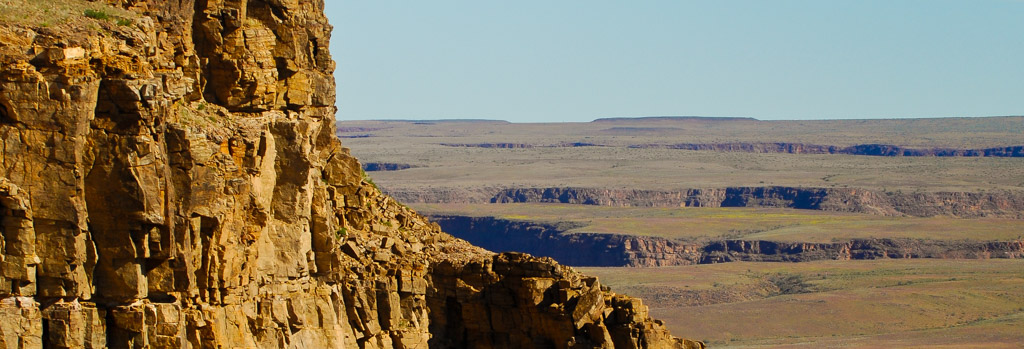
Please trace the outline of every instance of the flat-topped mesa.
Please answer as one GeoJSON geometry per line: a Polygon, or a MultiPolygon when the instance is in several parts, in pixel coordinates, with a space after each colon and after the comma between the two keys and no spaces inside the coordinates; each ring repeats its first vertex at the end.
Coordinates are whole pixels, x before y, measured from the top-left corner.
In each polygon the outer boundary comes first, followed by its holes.
{"type": "MultiPolygon", "coordinates": [[[[201,348],[212,347],[331,348],[520,347],[525,346],[666,348],[703,347],[700,343],[673,338],[635,299],[613,294],[597,282],[549,260],[519,255],[496,255],[441,232],[438,226],[378,191],[335,136],[333,64],[328,48],[331,28],[323,14],[323,1],[68,1],[75,14],[58,24],[0,23],[0,277],[0,348],[201,348]]],[[[25,1],[14,6],[46,6],[25,1]]]]}

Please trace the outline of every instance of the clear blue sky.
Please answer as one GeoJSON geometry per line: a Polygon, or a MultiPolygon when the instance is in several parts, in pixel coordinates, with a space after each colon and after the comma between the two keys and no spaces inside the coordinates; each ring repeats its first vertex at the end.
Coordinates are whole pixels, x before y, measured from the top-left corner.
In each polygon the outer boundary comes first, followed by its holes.
{"type": "Polygon", "coordinates": [[[330,47],[337,63],[339,119],[393,119],[485,118],[524,122],[549,121],[588,121],[599,117],[682,115],[715,116],[747,116],[765,119],[873,118],[1024,115],[1024,1],[999,0],[841,1],[728,1],[477,0],[469,1],[326,0],[328,15],[335,29],[330,47]]]}

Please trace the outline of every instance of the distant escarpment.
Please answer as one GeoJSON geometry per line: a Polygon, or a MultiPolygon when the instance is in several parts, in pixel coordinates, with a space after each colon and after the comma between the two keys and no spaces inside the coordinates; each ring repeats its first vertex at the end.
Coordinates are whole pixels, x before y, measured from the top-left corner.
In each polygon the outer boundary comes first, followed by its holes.
{"type": "Polygon", "coordinates": [[[379,171],[395,171],[407,169],[417,167],[409,164],[393,163],[371,162],[373,163],[363,163],[362,167],[364,171],[370,172],[379,171]]]}
{"type": "Polygon", "coordinates": [[[739,187],[669,190],[616,189],[573,187],[530,188],[424,188],[412,190],[397,190],[385,188],[386,192],[400,201],[414,203],[556,203],[630,207],[759,207],[786,208],[858,213],[888,216],[909,216],[920,217],[945,216],[965,218],[996,217],[1024,219],[1024,192],[1007,190],[978,192],[885,192],[854,188],[825,188],[770,186],[766,187],[739,187]]]}
{"type": "Polygon", "coordinates": [[[1024,218],[1024,192],[1006,191],[978,192],[945,192],[925,193],[880,192],[851,188],[813,188],[772,186],[768,187],[737,187],[710,189],[694,189],[670,191],[584,188],[526,188],[501,190],[489,200],[493,203],[561,203],[612,206],[662,207],[770,207],[863,213],[890,216],[902,215],[923,217],[934,216],[977,217],[990,216],[995,217],[1024,218]]]}
{"type": "Polygon", "coordinates": [[[947,258],[976,259],[999,258],[1024,258],[1024,241],[992,242],[903,239],[854,239],[842,242],[810,243],[728,239],[701,243],[686,243],[657,237],[616,234],[565,233],[576,226],[567,223],[550,224],[483,217],[449,216],[431,216],[447,232],[494,251],[519,251],[552,258],[562,263],[577,266],[666,266],[700,264],[740,261],[800,262],[819,260],[846,260],[900,258],[947,258]]]}
{"type": "Polygon", "coordinates": [[[557,348],[701,348],[702,344],[672,337],[639,300],[613,293],[597,281],[547,259],[517,254],[494,254],[442,232],[438,226],[377,190],[335,135],[334,63],[328,50],[331,28],[323,14],[324,1],[250,1],[135,0],[127,1],[59,2],[92,10],[62,23],[36,27],[0,22],[0,348],[557,348]]]}
{"type": "Polygon", "coordinates": [[[643,117],[619,117],[601,118],[593,120],[594,123],[607,123],[628,122],[632,123],[641,122],[687,121],[694,122],[757,122],[757,119],[749,117],[736,117],[692,116],[647,116],[643,117]]]}
{"type": "Polygon", "coordinates": [[[440,145],[445,146],[452,147],[475,148],[487,148],[508,149],[512,149],[533,148],[534,146],[530,144],[518,143],[440,143],[440,145]]]}
{"type": "Polygon", "coordinates": [[[594,147],[605,146],[603,145],[586,142],[562,142],[555,144],[538,145],[522,143],[439,143],[439,145],[450,147],[473,148],[515,149],[521,149],[538,147],[541,148],[562,148],[585,147],[594,147]]]}
{"type": "Polygon", "coordinates": [[[1024,145],[978,149],[928,148],[910,148],[893,145],[881,144],[863,144],[846,147],[798,143],[774,142],[734,142],[732,143],[688,143],[666,144],[642,144],[630,145],[629,148],[651,148],[729,152],[768,153],[809,154],[835,154],[877,156],[900,156],[917,157],[926,156],[949,157],[1024,157],[1024,145]]]}
{"type": "Polygon", "coordinates": [[[576,266],[662,266],[694,264],[700,262],[701,246],[683,244],[663,238],[640,237],[616,234],[566,234],[565,231],[579,227],[570,223],[550,224],[509,220],[490,217],[476,217],[435,215],[430,218],[455,236],[492,251],[518,251],[540,256],[550,257],[564,264],[576,266]]]}

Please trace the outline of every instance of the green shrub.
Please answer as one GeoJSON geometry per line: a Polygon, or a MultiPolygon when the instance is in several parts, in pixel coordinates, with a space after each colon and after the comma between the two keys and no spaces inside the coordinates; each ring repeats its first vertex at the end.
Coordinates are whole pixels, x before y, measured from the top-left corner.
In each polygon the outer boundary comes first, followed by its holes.
{"type": "Polygon", "coordinates": [[[380,190],[377,185],[373,182],[372,178],[363,170],[362,173],[363,180],[365,181],[374,188],[378,190],[379,191],[380,190]]]}
{"type": "Polygon", "coordinates": [[[768,276],[766,279],[778,288],[776,295],[781,295],[807,293],[811,292],[811,285],[807,283],[803,275],[798,274],[776,273],[768,276]]]}
{"type": "Polygon", "coordinates": [[[111,16],[105,12],[100,10],[94,10],[90,9],[84,11],[84,15],[87,17],[95,19],[103,20],[107,20],[111,18],[111,16]]]}

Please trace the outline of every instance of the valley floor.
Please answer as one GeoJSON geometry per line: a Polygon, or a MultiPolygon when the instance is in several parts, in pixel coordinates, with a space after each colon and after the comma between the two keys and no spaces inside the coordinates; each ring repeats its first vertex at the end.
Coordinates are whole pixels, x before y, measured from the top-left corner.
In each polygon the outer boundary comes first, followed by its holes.
{"type": "Polygon", "coordinates": [[[1024,344],[1024,318],[1024,260],[983,260],[893,259],[866,261],[822,261],[799,263],[766,263],[744,262],[657,268],[578,268],[586,273],[597,276],[614,291],[639,296],[651,307],[652,315],[665,321],[671,330],[705,341],[712,347],[737,348],[773,347],[798,348],[839,347],[964,347],[1009,348],[1024,344]]]}

